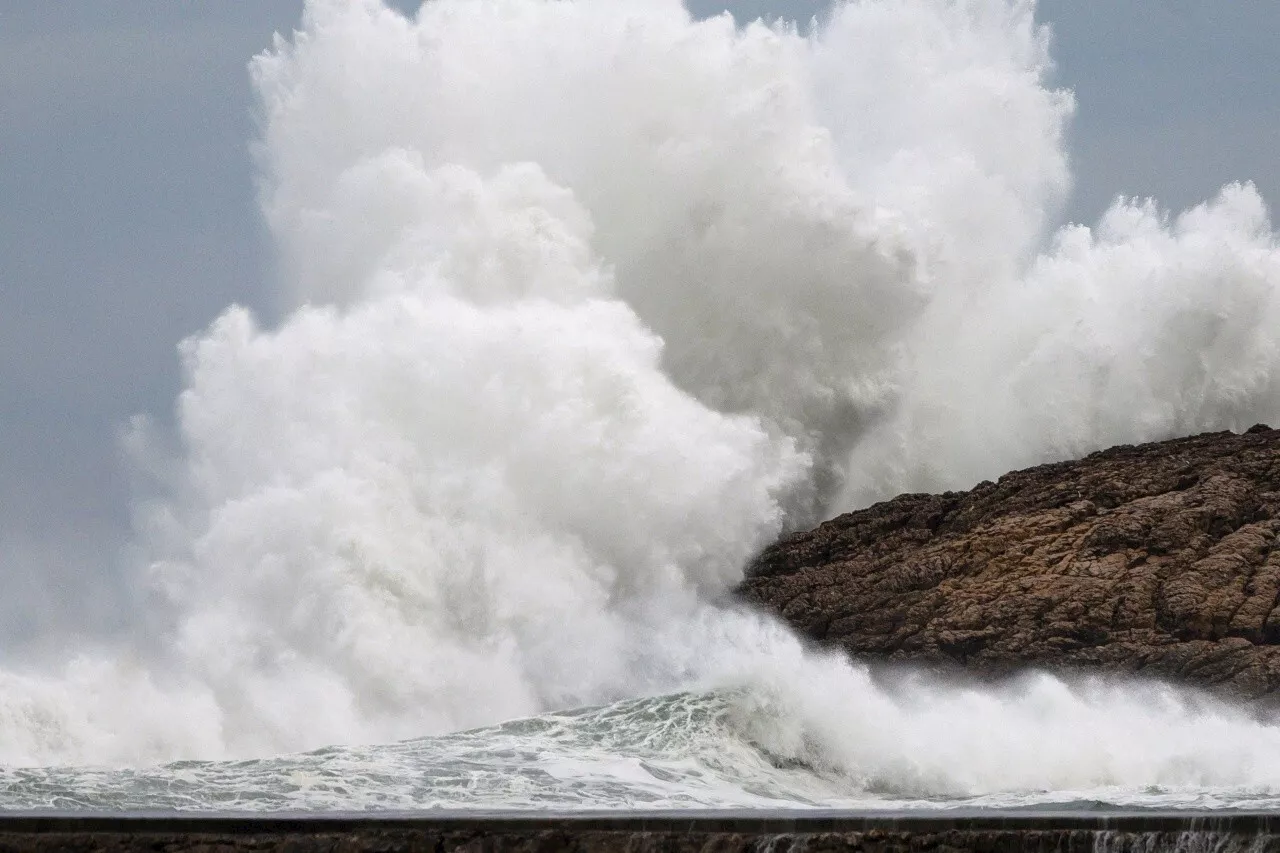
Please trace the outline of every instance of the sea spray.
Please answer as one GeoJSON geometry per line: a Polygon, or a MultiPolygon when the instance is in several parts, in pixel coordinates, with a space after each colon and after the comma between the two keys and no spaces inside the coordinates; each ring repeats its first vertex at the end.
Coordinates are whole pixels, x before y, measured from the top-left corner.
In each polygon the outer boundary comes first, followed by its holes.
{"type": "Polygon", "coordinates": [[[931,308],[910,340],[896,406],[853,450],[840,508],[862,505],[893,492],[967,488],[978,480],[1042,462],[1077,457],[1112,445],[1159,440],[1213,430],[1242,431],[1255,423],[1275,422],[1280,413],[1280,341],[1274,333],[1280,314],[1280,253],[1265,206],[1252,185],[1226,186],[1216,198],[1172,218],[1152,202],[1118,201],[1095,230],[1071,225],[1055,234],[1049,251],[1034,258],[1022,278],[990,284],[954,313],[931,308]]]}
{"type": "MultiPolygon", "coordinates": [[[[8,764],[114,764],[253,756],[260,761],[92,777],[135,793],[187,781],[185,806],[617,805],[1058,801],[1080,797],[1206,805],[1265,801],[1280,785],[1280,731],[1218,704],[1153,686],[1072,685],[1041,675],[996,690],[936,685],[924,677],[890,689],[838,656],[808,650],[777,623],[724,603],[748,558],[782,530],[904,490],[964,486],[1014,467],[1110,445],[1274,419],[1279,252],[1263,201],[1245,184],[1175,218],[1148,202],[1120,200],[1097,227],[1046,231],[1069,186],[1062,137],[1073,99],[1045,85],[1051,43],[1029,3],[898,0],[841,4],[815,33],[716,18],[694,23],[679,3],[434,0],[409,19],[373,0],[312,0],[299,30],[253,62],[263,133],[257,147],[263,210],[279,249],[285,319],[270,329],[236,306],[184,346],[176,451],[158,457],[135,435],[141,463],[165,474],[156,496],[138,505],[138,624],[130,648],[86,653],[64,671],[3,672],[0,755],[8,764]],[[538,740],[559,709],[602,705],[570,739],[538,740]],[[280,752],[426,736],[413,747],[353,747],[285,760],[280,752]],[[346,777],[373,781],[341,787],[322,766],[336,754],[346,777]],[[217,795],[223,785],[263,793],[256,803],[217,795]],[[467,738],[446,733],[526,718],[467,738]],[[416,755],[387,776],[379,762],[416,755]]],[[[66,780],[64,771],[31,771],[37,798],[66,780]]]]}

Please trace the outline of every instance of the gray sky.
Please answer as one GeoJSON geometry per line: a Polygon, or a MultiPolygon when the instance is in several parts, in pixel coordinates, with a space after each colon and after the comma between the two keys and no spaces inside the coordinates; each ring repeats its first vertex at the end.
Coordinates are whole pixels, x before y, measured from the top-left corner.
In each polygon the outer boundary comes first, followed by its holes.
{"type": "MultiPolygon", "coordinates": [[[[128,484],[116,450],[119,427],[135,411],[167,417],[178,389],[176,341],[202,328],[230,301],[251,305],[271,319],[269,255],[254,202],[248,143],[253,131],[246,61],[299,19],[301,0],[226,3],[215,0],[85,0],[72,4],[5,0],[0,9],[0,418],[0,625],[10,637],[34,632],[43,603],[75,598],[99,603],[96,612],[78,609],[88,628],[116,620],[109,581],[85,570],[121,541],[128,524],[128,484]]],[[[1174,208],[1205,198],[1227,180],[1253,179],[1272,204],[1280,197],[1280,81],[1280,2],[1265,0],[1040,0],[1040,18],[1054,25],[1058,83],[1076,90],[1079,108],[1071,136],[1077,191],[1067,213],[1073,219],[1092,222],[1116,194],[1153,195],[1174,208]]],[[[741,18],[775,14],[807,20],[826,5],[818,0],[742,0],[732,5],[741,18]]],[[[724,0],[688,0],[695,14],[725,9],[724,0]]]]}

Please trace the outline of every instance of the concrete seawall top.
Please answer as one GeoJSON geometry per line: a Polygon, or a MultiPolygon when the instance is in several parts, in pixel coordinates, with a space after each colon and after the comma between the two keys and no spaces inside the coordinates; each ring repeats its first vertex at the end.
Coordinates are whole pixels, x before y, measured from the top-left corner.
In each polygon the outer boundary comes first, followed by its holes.
{"type": "Polygon", "coordinates": [[[241,833],[313,831],[317,829],[338,832],[365,828],[400,829],[431,827],[516,831],[561,827],[588,830],[679,832],[805,832],[991,830],[1085,830],[1138,832],[1206,831],[1280,834],[1280,812],[1209,810],[1012,810],[978,809],[892,811],[800,810],[539,811],[529,810],[496,811],[443,809],[408,812],[278,812],[269,813],[163,812],[92,813],[64,811],[0,812],[0,832],[155,830],[159,831],[241,833]]]}
{"type": "Polygon", "coordinates": [[[241,851],[286,847],[292,851],[331,850],[561,850],[696,851],[913,850],[1052,850],[1057,851],[1280,850],[1280,813],[1203,811],[914,811],[910,812],[758,811],[590,812],[586,813],[436,811],[366,814],[157,814],[11,813],[0,815],[0,850],[168,850],[241,851]]]}

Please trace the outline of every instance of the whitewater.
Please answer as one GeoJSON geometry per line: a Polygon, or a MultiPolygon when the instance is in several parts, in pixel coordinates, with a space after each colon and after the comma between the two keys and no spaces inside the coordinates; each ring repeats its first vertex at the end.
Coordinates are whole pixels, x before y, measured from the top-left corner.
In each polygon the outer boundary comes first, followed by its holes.
{"type": "Polygon", "coordinates": [[[812,24],[693,20],[678,0],[433,0],[409,17],[374,0],[308,0],[299,29],[250,62],[261,132],[255,144],[261,206],[277,252],[281,320],[268,325],[236,305],[180,347],[184,379],[173,430],[139,415],[123,441],[140,476],[134,540],[121,561],[134,593],[128,633],[0,668],[0,808],[296,809],[1017,806],[1040,803],[1219,807],[1280,805],[1280,722],[1174,687],[1027,675],[998,687],[935,683],[923,674],[890,683],[732,601],[745,564],[782,533],[902,492],[963,488],[1011,469],[1125,443],[1275,422],[1280,412],[1280,251],[1264,199],[1246,182],[1177,214],[1150,200],[1118,199],[1097,224],[1054,227],[1070,191],[1070,92],[1052,88],[1051,32],[1036,23],[1034,3],[1009,0],[866,0],[839,4],[812,24]]]}

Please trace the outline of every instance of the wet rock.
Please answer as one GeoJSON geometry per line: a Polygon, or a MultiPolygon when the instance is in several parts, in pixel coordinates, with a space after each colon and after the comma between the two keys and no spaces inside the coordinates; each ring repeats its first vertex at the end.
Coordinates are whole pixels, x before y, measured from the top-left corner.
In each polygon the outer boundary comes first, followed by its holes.
{"type": "Polygon", "coordinates": [[[1241,435],[1224,432],[1138,446],[1120,446],[1081,459],[1014,472],[965,492],[905,495],[834,519],[809,532],[794,534],[766,550],[751,567],[739,591],[746,600],[777,612],[813,640],[841,647],[857,658],[964,668],[979,674],[1002,674],[1025,666],[1141,674],[1188,682],[1248,698],[1280,695],[1280,556],[1280,432],[1260,424],[1241,435]]]}

